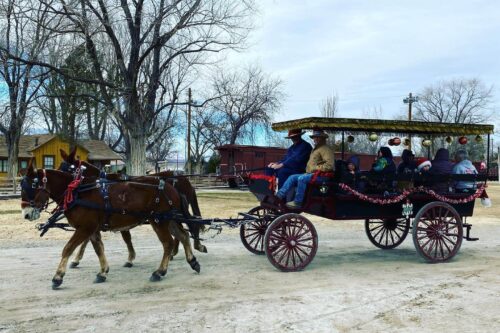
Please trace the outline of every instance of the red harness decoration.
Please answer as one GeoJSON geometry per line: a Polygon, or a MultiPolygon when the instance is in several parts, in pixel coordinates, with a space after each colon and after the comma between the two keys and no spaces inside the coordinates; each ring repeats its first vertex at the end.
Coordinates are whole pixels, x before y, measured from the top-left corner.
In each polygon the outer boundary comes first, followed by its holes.
{"type": "Polygon", "coordinates": [[[315,171],[312,178],[311,179],[310,184],[315,183],[318,177],[323,177],[332,178],[334,177],[334,173],[332,172],[325,172],[318,170],[316,171],[315,171]]]}
{"type": "Polygon", "coordinates": [[[272,175],[272,176],[260,174],[254,174],[250,173],[248,178],[254,180],[257,179],[267,180],[269,183],[269,189],[272,190],[275,188],[276,180],[276,176],[272,175]]]}
{"type": "Polygon", "coordinates": [[[68,209],[68,205],[74,200],[73,191],[78,188],[82,180],[81,160],[80,162],[79,160],[79,165],[76,172],[75,179],[69,184],[65,194],[63,205],[64,212],[68,209]]]}

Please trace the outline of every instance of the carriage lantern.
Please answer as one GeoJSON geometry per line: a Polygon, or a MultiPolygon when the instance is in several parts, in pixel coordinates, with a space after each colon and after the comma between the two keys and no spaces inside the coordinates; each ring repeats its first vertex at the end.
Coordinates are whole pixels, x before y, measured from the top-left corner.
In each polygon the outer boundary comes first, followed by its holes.
{"type": "Polygon", "coordinates": [[[376,133],[372,132],[371,134],[370,132],[368,139],[369,137],[369,140],[373,142],[377,140],[378,139],[378,135],[376,133]]]}
{"type": "Polygon", "coordinates": [[[466,144],[468,140],[467,141],[467,137],[463,136],[459,138],[458,141],[461,145],[465,145],[466,144]]]}

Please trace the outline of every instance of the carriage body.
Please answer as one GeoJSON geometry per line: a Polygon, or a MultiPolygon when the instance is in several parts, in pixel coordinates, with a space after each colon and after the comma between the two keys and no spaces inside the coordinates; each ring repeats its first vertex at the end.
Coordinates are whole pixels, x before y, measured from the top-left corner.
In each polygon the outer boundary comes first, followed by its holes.
{"type": "MultiPolygon", "coordinates": [[[[333,220],[364,220],[367,236],[374,245],[382,249],[391,249],[400,245],[411,231],[414,244],[418,253],[429,262],[444,262],[454,257],[460,248],[462,240],[478,240],[470,236],[471,225],[465,222],[465,218],[473,216],[475,200],[483,195],[489,169],[489,136],[493,131],[493,125],[471,125],[379,120],[324,118],[307,118],[272,124],[274,130],[307,129],[320,128],[326,130],[341,132],[344,140],[345,133],[366,132],[374,132],[401,133],[431,137],[447,135],[487,135],[487,168],[482,175],[439,175],[431,177],[415,175],[411,180],[424,180],[428,184],[444,180],[450,184],[458,180],[474,181],[478,187],[471,193],[436,193],[431,187],[421,187],[405,190],[365,195],[341,183],[337,173],[327,181],[310,183],[307,188],[303,205],[300,210],[286,207],[285,202],[275,196],[276,188],[273,177],[261,175],[250,176],[249,189],[259,199],[260,205],[251,210],[260,218],[256,223],[241,226],[240,234],[245,247],[256,254],[265,254],[273,265],[283,271],[293,271],[302,269],[308,265],[314,257],[318,246],[317,233],[312,223],[301,212],[333,220]]],[[[393,184],[407,180],[405,175],[389,176],[385,181],[393,184]]],[[[342,156],[345,145],[342,139],[342,156]]]]}

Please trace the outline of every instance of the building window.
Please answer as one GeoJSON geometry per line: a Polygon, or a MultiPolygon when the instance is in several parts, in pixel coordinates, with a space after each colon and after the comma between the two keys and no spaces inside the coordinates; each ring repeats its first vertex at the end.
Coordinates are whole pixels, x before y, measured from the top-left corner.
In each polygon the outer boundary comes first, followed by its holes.
{"type": "Polygon", "coordinates": [[[8,161],[3,159],[1,160],[0,161],[0,172],[7,172],[7,163],[8,161]]]}
{"type": "Polygon", "coordinates": [[[28,165],[28,161],[24,160],[21,160],[19,165],[20,167],[20,169],[27,169],[28,165]]]}
{"type": "Polygon", "coordinates": [[[43,168],[46,169],[54,169],[54,164],[55,156],[53,155],[44,155],[43,158],[43,168]]]}

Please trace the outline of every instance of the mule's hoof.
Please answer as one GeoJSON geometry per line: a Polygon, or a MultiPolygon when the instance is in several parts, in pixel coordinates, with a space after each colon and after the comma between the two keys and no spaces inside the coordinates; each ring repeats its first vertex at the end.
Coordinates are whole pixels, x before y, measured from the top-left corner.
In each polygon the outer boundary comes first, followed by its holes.
{"type": "Polygon", "coordinates": [[[79,262],[71,262],[70,267],[71,268],[77,268],[79,264],[79,262]]]}
{"type": "Polygon", "coordinates": [[[206,246],[202,245],[198,248],[197,249],[198,251],[204,253],[208,253],[206,246]]]}
{"type": "Polygon", "coordinates": [[[157,282],[161,280],[162,279],[160,274],[156,272],[153,272],[150,278],[151,283],[152,282],[157,282]]]}
{"type": "Polygon", "coordinates": [[[167,270],[163,271],[160,271],[160,275],[163,277],[167,274],[167,270]]]}
{"type": "Polygon", "coordinates": [[[129,268],[133,267],[133,263],[129,262],[127,262],[122,266],[125,267],[129,268]]]}
{"type": "Polygon", "coordinates": [[[199,263],[198,262],[194,256],[192,260],[188,262],[192,269],[194,270],[198,273],[200,273],[201,267],[199,263]]]}
{"type": "Polygon", "coordinates": [[[102,283],[106,281],[106,276],[105,276],[98,274],[97,274],[95,279],[94,282],[95,283],[102,283]]]}
{"type": "Polygon", "coordinates": [[[52,279],[52,289],[55,290],[62,284],[63,280],[61,279],[52,279]]]}

